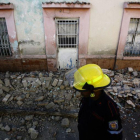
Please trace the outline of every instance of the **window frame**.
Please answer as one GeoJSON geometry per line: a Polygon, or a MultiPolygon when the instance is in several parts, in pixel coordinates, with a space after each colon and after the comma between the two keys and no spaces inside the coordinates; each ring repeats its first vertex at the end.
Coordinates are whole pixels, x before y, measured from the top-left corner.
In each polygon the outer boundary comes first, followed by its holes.
{"type": "MultiPolygon", "coordinates": [[[[56,42],[57,48],[78,48],[79,44],[79,40],[78,42],[79,38],[79,18],[55,18],[56,26],[56,42]],[[58,30],[58,26],[61,24],[56,23],[60,21],[76,21],[76,24],[74,24],[77,30],[78,31],[74,33],[76,34],[73,34],[74,37],[75,35],[76,40],[75,38],[75,44],[70,44],[70,43],[68,40],[69,43],[67,44],[63,43],[65,44],[60,43],[59,45],[59,37],[57,36],[61,35],[59,36],[65,36],[65,40],[67,35],[69,39],[69,36],[72,36],[72,34],[71,35],[69,34],[62,34],[60,35],[58,32],[59,28],[58,30]]],[[[63,41],[66,42],[66,41],[67,40],[63,41]]],[[[65,28],[67,31],[66,27],[65,28]]]]}
{"type": "Polygon", "coordinates": [[[54,18],[79,18],[79,37],[78,60],[78,65],[81,66],[85,65],[86,63],[86,57],[88,53],[88,42],[90,19],[90,10],[91,6],[90,3],[88,4],[66,3],[61,3],[61,2],[59,3],[42,3],[43,12],[44,22],[45,41],[46,47],[46,52],[48,68],[48,71],[53,71],[57,70],[57,61],[58,57],[56,41],[56,25],[54,20],[56,19],[54,18]]]}
{"type": "Polygon", "coordinates": [[[12,55],[10,56],[0,56],[0,58],[5,58],[3,59],[7,58],[11,58],[9,59],[13,58],[17,58],[20,57],[18,49],[18,42],[16,30],[14,18],[14,5],[11,3],[4,3],[0,4],[0,18],[5,18],[7,27],[8,35],[10,44],[11,50],[12,55]]]}
{"type": "Polygon", "coordinates": [[[117,55],[117,59],[121,59],[134,60],[132,59],[136,60],[136,59],[140,60],[140,56],[136,56],[132,57],[133,56],[127,56],[127,57],[123,55],[125,47],[127,37],[128,33],[129,25],[131,17],[132,18],[140,18],[140,4],[138,3],[133,3],[125,2],[124,5],[124,10],[123,14],[122,23],[121,27],[119,40],[118,47],[117,55]]]}

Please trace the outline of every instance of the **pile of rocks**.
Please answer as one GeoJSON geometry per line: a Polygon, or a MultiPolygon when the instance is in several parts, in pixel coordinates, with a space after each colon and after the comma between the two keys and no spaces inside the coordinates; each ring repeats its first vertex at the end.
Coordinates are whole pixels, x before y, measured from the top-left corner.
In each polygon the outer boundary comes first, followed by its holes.
{"type": "MultiPolygon", "coordinates": [[[[47,111],[48,110],[54,112],[65,112],[78,113],[79,109],[79,105],[81,98],[80,92],[76,91],[70,86],[68,81],[66,80],[65,75],[66,71],[49,72],[43,72],[35,71],[28,73],[19,73],[21,72],[11,73],[13,72],[0,73],[0,109],[18,109],[47,111]]],[[[134,110],[132,109],[140,108],[140,72],[135,71],[131,68],[115,71],[104,69],[103,68],[103,72],[109,76],[110,76],[112,82],[110,86],[105,89],[106,93],[115,101],[122,111],[125,109],[129,109],[134,110]]],[[[6,116],[8,117],[2,116],[0,119],[0,129],[7,132],[11,131],[14,132],[18,131],[19,132],[27,132],[31,139],[36,139],[41,131],[44,129],[43,122],[47,119],[48,121],[52,121],[56,123],[60,122],[62,127],[66,128],[66,133],[72,132],[72,130],[69,126],[70,122],[67,117],[56,116],[52,116],[41,118],[38,116],[30,115],[24,116],[26,117],[21,116],[15,117],[17,116],[6,116]],[[11,121],[11,125],[8,124],[9,121],[11,121]],[[16,122],[17,124],[15,128],[16,122]]],[[[17,134],[16,139],[22,139],[22,136],[18,135],[17,134]]],[[[121,117],[125,119],[125,115],[121,117]]]]}
{"type": "Polygon", "coordinates": [[[44,72],[40,72],[22,73],[24,74],[18,73],[12,73],[6,72],[6,74],[2,73],[0,75],[0,99],[2,102],[0,103],[0,107],[4,107],[6,106],[12,108],[10,107],[17,108],[29,108],[40,109],[51,109],[59,111],[62,110],[74,111],[77,112],[78,110],[79,105],[80,93],[75,91],[72,87],[69,86],[69,82],[65,80],[65,72],[62,71],[61,73],[59,72],[55,73],[49,72],[51,73],[44,72]]]}

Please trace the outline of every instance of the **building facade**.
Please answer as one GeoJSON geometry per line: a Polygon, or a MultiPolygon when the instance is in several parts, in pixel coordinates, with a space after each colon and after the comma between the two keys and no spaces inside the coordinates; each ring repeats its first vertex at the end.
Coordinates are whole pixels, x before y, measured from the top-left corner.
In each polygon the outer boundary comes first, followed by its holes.
{"type": "Polygon", "coordinates": [[[0,71],[29,71],[42,70],[55,71],[58,69],[73,69],[71,68],[82,66],[89,63],[94,63],[99,65],[103,68],[114,69],[120,69],[128,67],[132,67],[137,70],[140,70],[140,40],[140,2],[129,2],[125,0],[121,0],[113,1],[109,0],[105,2],[104,1],[92,0],[91,1],[83,0],[76,1],[72,0],[65,1],[59,0],[52,1],[44,0],[0,0],[0,65],[1,63],[0,71]]]}

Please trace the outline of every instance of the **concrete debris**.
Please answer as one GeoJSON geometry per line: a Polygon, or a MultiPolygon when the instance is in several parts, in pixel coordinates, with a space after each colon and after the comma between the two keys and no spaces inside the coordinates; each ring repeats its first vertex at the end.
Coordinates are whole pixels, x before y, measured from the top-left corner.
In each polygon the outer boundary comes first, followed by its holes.
{"type": "Polygon", "coordinates": [[[4,128],[5,131],[10,131],[10,128],[7,124],[4,128]]]}
{"type": "Polygon", "coordinates": [[[48,108],[46,109],[48,109],[52,108],[56,105],[52,102],[50,103],[44,107],[48,108]]]}
{"type": "Polygon", "coordinates": [[[133,72],[133,68],[129,67],[128,68],[128,72],[133,72]]]}
{"type": "MultiPolygon", "coordinates": [[[[27,132],[30,134],[31,139],[35,139],[39,136],[39,132],[43,131],[44,127],[40,125],[43,120],[47,119],[54,127],[58,123],[63,127],[67,127],[63,129],[65,133],[72,133],[73,129],[69,128],[70,120],[65,115],[62,117],[60,112],[78,113],[80,101],[82,97],[80,92],[74,90],[71,83],[73,79],[71,71],[66,74],[65,75],[66,71],[50,72],[41,72],[36,71],[28,73],[22,73],[24,74],[18,72],[14,73],[8,72],[5,74],[0,74],[0,101],[1,99],[0,106],[2,107],[11,108],[32,110],[38,112],[42,112],[46,111],[54,113],[54,116],[47,116],[42,120],[40,116],[25,114],[28,116],[20,117],[19,121],[15,118],[9,117],[6,121],[7,123],[4,122],[2,117],[0,117],[0,131],[7,131],[7,133],[12,133],[8,131],[10,131],[18,133],[13,139],[22,139],[25,137],[19,133],[16,132],[27,132]],[[7,122],[11,120],[14,124],[19,122],[19,126],[13,126],[7,122]]],[[[132,112],[131,111],[135,110],[140,109],[140,79],[139,77],[140,73],[130,68],[127,69],[114,71],[106,69],[103,69],[103,72],[111,77],[112,81],[111,85],[105,89],[106,94],[108,94],[116,103],[120,109],[121,113],[125,116],[122,116],[122,120],[130,123],[134,121],[128,118],[129,114],[131,116],[132,112]],[[124,114],[127,113],[128,115],[124,114]]],[[[56,137],[57,135],[57,129],[55,132],[49,133],[56,137]]],[[[140,137],[140,134],[135,134],[135,136],[140,137]]]]}
{"type": "Polygon", "coordinates": [[[8,94],[3,98],[2,102],[5,102],[3,103],[7,102],[11,95],[9,94],[8,94]]]}
{"type": "Polygon", "coordinates": [[[4,84],[2,80],[0,78],[0,84],[4,84]]]}
{"type": "Polygon", "coordinates": [[[63,80],[59,79],[57,86],[61,86],[63,82],[63,80]]]}
{"type": "Polygon", "coordinates": [[[61,126],[64,127],[69,127],[69,119],[68,118],[64,118],[63,120],[62,118],[61,126]]]}
{"type": "Polygon", "coordinates": [[[11,85],[10,82],[10,80],[6,78],[5,80],[4,78],[5,85],[6,87],[11,85]]]}
{"type": "Polygon", "coordinates": [[[65,132],[70,133],[71,132],[71,128],[69,128],[65,130],[67,131],[65,132]]]}
{"type": "Polygon", "coordinates": [[[130,100],[125,101],[130,105],[134,107],[135,107],[135,104],[130,100]]]}
{"type": "Polygon", "coordinates": [[[29,128],[28,131],[29,135],[30,133],[31,139],[36,139],[39,133],[37,132],[38,131],[33,128],[29,128]]]}
{"type": "Polygon", "coordinates": [[[52,82],[52,86],[56,86],[58,82],[58,79],[54,79],[53,84],[52,82]]]}
{"type": "Polygon", "coordinates": [[[33,119],[34,115],[28,115],[30,116],[26,116],[25,119],[25,120],[29,121],[33,119]]]}
{"type": "Polygon", "coordinates": [[[0,90],[0,94],[3,94],[3,90],[1,88],[0,90]]]}
{"type": "Polygon", "coordinates": [[[44,96],[41,96],[37,98],[36,97],[35,101],[42,101],[44,98],[44,96]]]}

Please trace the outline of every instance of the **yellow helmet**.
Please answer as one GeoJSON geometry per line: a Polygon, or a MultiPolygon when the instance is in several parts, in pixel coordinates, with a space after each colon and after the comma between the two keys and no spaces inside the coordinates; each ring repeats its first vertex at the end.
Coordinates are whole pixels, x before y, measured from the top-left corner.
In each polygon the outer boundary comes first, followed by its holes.
{"type": "Polygon", "coordinates": [[[103,88],[104,88],[110,85],[111,81],[111,79],[105,74],[103,74],[102,70],[98,65],[94,64],[88,64],[84,66],[83,66],[77,70],[74,74],[74,83],[73,85],[76,90],[85,91],[90,90],[91,85],[94,89],[103,88]]]}

